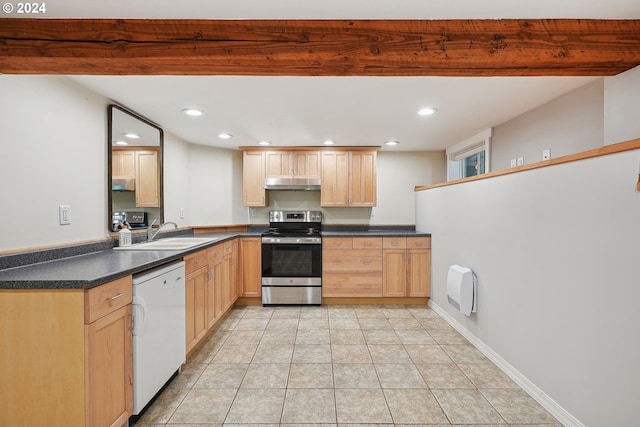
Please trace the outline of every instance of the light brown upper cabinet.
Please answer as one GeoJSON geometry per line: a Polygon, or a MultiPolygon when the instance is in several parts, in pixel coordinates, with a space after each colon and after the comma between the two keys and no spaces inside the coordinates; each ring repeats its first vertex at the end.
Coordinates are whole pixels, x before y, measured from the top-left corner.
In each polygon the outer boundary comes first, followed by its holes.
{"type": "Polygon", "coordinates": [[[136,166],[135,170],[136,182],[136,207],[143,207],[160,208],[160,180],[158,154],[158,150],[145,150],[143,151],[136,151],[136,166]]]}
{"type": "Polygon", "coordinates": [[[243,205],[253,207],[263,207],[268,205],[267,193],[263,186],[265,175],[264,151],[243,151],[243,205]]]}
{"type": "Polygon", "coordinates": [[[127,150],[118,150],[114,149],[112,152],[112,179],[135,179],[135,152],[127,150]]]}
{"type": "Polygon", "coordinates": [[[376,164],[377,160],[377,148],[373,147],[334,149],[327,150],[304,147],[263,150],[243,146],[243,206],[260,207],[268,206],[268,192],[263,188],[264,178],[321,178],[321,207],[372,207],[376,205],[377,182],[376,164]]]}
{"type": "Polygon", "coordinates": [[[138,148],[112,148],[112,180],[129,180],[132,187],[127,189],[134,192],[135,196],[135,208],[160,208],[160,186],[159,155],[159,149],[155,148],[150,148],[142,150],[138,148]]]}
{"type": "Polygon", "coordinates": [[[321,164],[322,168],[321,207],[372,207],[376,205],[377,183],[376,163],[377,159],[377,150],[373,149],[366,150],[340,151],[330,151],[322,152],[321,164]]]}
{"type": "Polygon", "coordinates": [[[265,177],[285,177],[308,178],[316,178],[320,176],[320,153],[316,151],[281,150],[275,151],[267,151],[264,153],[265,157],[265,177]]]}

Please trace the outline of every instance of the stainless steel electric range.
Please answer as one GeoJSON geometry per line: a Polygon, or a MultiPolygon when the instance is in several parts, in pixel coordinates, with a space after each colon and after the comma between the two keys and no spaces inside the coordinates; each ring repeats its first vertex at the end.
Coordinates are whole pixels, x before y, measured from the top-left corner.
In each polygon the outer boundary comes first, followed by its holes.
{"type": "Polygon", "coordinates": [[[269,215],[270,229],[262,234],[262,305],[320,305],[322,301],[322,240],[321,235],[322,213],[318,211],[271,211],[269,215]]]}

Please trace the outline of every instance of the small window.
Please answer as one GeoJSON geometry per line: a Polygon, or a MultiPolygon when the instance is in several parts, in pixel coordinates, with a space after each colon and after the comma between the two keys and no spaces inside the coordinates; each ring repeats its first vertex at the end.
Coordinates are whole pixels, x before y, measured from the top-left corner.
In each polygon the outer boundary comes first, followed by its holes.
{"type": "Polygon", "coordinates": [[[446,150],[447,158],[448,181],[484,174],[489,171],[488,162],[489,145],[492,132],[490,128],[489,130],[475,136],[446,150]]]}

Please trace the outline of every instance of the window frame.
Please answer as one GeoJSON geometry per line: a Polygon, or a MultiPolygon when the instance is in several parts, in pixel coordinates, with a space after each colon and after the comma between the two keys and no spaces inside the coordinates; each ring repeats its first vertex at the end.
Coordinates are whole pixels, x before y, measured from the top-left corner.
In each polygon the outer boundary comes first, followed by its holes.
{"type": "Polygon", "coordinates": [[[483,151],[485,152],[485,169],[484,173],[490,172],[490,144],[493,131],[493,127],[477,134],[472,137],[446,149],[447,169],[447,181],[464,178],[464,174],[462,170],[463,159],[483,151]],[[458,176],[454,176],[454,166],[457,162],[457,168],[458,176]]]}

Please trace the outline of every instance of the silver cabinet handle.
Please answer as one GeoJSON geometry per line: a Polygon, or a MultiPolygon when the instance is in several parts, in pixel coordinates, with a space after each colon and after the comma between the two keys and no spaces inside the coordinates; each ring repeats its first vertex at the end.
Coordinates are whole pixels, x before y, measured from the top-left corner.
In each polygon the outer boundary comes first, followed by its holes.
{"type": "Polygon", "coordinates": [[[106,299],[109,301],[113,301],[118,299],[124,296],[124,293],[119,293],[109,298],[106,299]]]}

